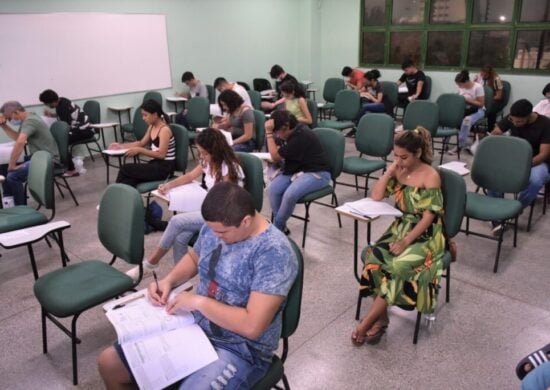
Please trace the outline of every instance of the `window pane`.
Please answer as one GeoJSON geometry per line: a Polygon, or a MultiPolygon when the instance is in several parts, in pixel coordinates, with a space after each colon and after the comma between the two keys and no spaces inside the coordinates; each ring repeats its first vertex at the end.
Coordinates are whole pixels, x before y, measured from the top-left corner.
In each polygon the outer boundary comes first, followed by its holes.
{"type": "Polygon", "coordinates": [[[369,64],[384,64],[384,49],[385,33],[381,32],[364,32],[363,35],[362,58],[362,63],[369,64]]]}
{"type": "Polygon", "coordinates": [[[393,0],[392,24],[418,24],[423,22],[424,12],[424,0],[393,0]]]}
{"type": "Polygon", "coordinates": [[[380,26],[385,24],[385,0],[364,0],[364,17],[363,24],[367,26],[380,26]]]}
{"type": "Polygon", "coordinates": [[[473,8],[473,23],[512,23],[514,0],[500,0],[496,1],[486,0],[475,0],[473,8]]]}
{"type": "Polygon", "coordinates": [[[466,7],[465,0],[432,0],[431,6],[430,21],[432,23],[464,23],[465,19],[466,7]]]}
{"type": "Polygon", "coordinates": [[[470,41],[468,57],[468,66],[473,67],[480,67],[485,64],[489,64],[495,67],[505,67],[507,62],[510,31],[473,31],[470,36],[470,41]]]}
{"type": "Polygon", "coordinates": [[[520,31],[517,35],[517,40],[516,51],[514,59],[514,68],[519,69],[550,69],[550,31],[520,31]]]}
{"type": "Polygon", "coordinates": [[[428,41],[426,65],[441,66],[460,66],[462,41],[463,33],[458,31],[456,32],[428,32],[428,41]]]}
{"type": "Polygon", "coordinates": [[[521,22],[545,22],[550,21],[550,0],[523,0],[522,4],[521,17],[521,22]]]}
{"type": "Polygon", "coordinates": [[[390,64],[402,64],[405,60],[409,59],[413,60],[417,64],[421,63],[420,52],[420,48],[421,32],[392,32],[391,35],[390,58],[390,64]]]}

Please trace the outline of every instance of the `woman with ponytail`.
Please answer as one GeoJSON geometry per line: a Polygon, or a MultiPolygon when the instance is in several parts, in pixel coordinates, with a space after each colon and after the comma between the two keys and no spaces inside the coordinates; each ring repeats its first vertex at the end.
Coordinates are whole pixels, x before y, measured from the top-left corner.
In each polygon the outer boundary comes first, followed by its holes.
{"type": "Polygon", "coordinates": [[[432,159],[431,141],[429,131],[420,127],[414,130],[405,131],[396,136],[394,143],[394,161],[374,186],[371,195],[372,199],[379,201],[390,195],[394,195],[396,206],[404,214],[395,220],[377,242],[363,251],[364,266],[360,283],[360,293],[364,296],[373,296],[374,300],[369,311],[352,333],[352,341],[355,345],[374,344],[378,342],[388,326],[389,320],[387,310],[388,306],[395,305],[408,309],[416,309],[423,313],[432,313],[436,306],[437,289],[441,277],[445,244],[442,221],[443,207],[443,199],[439,174],[431,165],[432,159]]]}
{"type": "Polygon", "coordinates": [[[126,184],[134,187],[143,182],[164,180],[172,176],[175,168],[175,139],[170,128],[167,123],[169,122],[167,115],[163,111],[161,106],[156,100],[147,100],[140,107],[143,120],[149,126],[143,138],[134,142],[121,144],[117,143],[112,143],[108,149],[127,149],[125,157],[133,157],[142,155],[152,159],[146,164],[125,164],[120,168],[116,182],[126,184]],[[147,147],[151,143],[151,150],[147,147]]]}

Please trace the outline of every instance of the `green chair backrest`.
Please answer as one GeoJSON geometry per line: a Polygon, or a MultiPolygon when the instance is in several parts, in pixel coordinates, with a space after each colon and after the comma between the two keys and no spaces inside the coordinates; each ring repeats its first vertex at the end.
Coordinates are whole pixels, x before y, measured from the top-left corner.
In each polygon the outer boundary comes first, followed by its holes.
{"type": "Polygon", "coordinates": [[[429,100],[431,94],[432,86],[432,81],[431,77],[426,75],[425,77],[425,81],[423,87],[423,95],[425,96],[423,100],[429,100]]]}
{"type": "Polygon", "coordinates": [[[255,90],[248,90],[247,92],[250,98],[252,105],[255,110],[261,110],[261,93],[255,90]]]}
{"type": "Polygon", "coordinates": [[[309,111],[312,118],[312,123],[309,128],[316,128],[318,123],[318,110],[317,103],[311,99],[306,99],[307,106],[309,111]]]}
{"type": "Polygon", "coordinates": [[[439,173],[441,181],[444,205],[444,222],[446,235],[450,238],[454,237],[460,230],[466,206],[466,184],[464,178],[455,172],[443,168],[439,168],[439,173]]]}
{"type": "Polygon", "coordinates": [[[499,101],[494,101],[493,99],[493,104],[491,108],[491,112],[497,114],[503,110],[507,105],[509,101],[511,92],[511,84],[507,81],[502,80],[503,88],[503,95],[501,100],[499,101]]]}
{"type": "Polygon", "coordinates": [[[29,192],[34,200],[43,207],[50,210],[54,209],[55,204],[54,189],[54,179],[52,155],[48,152],[44,151],[37,151],[32,155],[28,177],[27,179],[29,192]]]}
{"type": "Polygon", "coordinates": [[[435,103],[424,100],[414,100],[407,106],[403,120],[403,128],[407,130],[412,130],[419,126],[421,126],[427,129],[433,137],[436,133],[439,125],[439,110],[437,104],[435,103]]]}
{"type": "Polygon", "coordinates": [[[331,171],[331,176],[334,181],[341,174],[343,166],[343,161],[345,149],[345,139],[342,133],[333,129],[325,128],[317,128],[313,130],[317,136],[327,156],[327,157],[331,171]]]}
{"type": "Polygon", "coordinates": [[[265,116],[264,112],[256,109],[254,111],[255,124],[254,122],[255,137],[256,147],[260,152],[263,148],[265,143],[265,116]]]}
{"type": "Polygon", "coordinates": [[[123,184],[110,184],[102,194],[99,208],[97,228],[98,236],[102,244],[109,252],[131,264],[138,264],[142,261],[144,253],[144,209],[141,197],[138,191],[133,187],[123,184]]]}
{"type": "Polygon", "coordinates": [[[480,187],[489,190],[505,193],[517,193],[524,189],[528,182],[531,168],[532,153],[532,149],[529,143],[525,140],[517,137],[509,136],[490,136],[483,139],[478,145],[472,166],[471,175],[473,182],[480,187]]]}
{"type": "Polygon", "coordinates": [[[147,131],[148,127],[147,123],[143,120],[140,107],[136,107],[134,111],[132,126],[133,124],[133,130],[134,136],[136,140],[140,140],[143,138],[147,131]]]}
{"type": "Polygon", "coordinates": [[[494,108],[494,101],[493,96],[494,98],[494,92],[492,88],[488,86],[483,86],[485,97],[484,96],[485,102],[485,106],[486,112],[491,112],[494,108]]]}
{"type": "Polygon", "coordinates": [[[235,82],[240,85],[247,91],[251,90],[251,89],[248,83],[241,81],[240,81],[235,82]]]}
{"type": "Polygon", "coordinates": [[[323,99],[327,102],[334,103],[336,98],[336,94],[341,90],[345,90],[345,81],[341,78],[330,78],[325,81],[323,92],[323,99]]]}
{"type": "Polygon", "coordinates": [[[283,313],[281,338],[288,338],[294,333],[298,326],[300,318],[303,284],[303,276],[304,270],[303,257],[299,247],[293,240],[289,239],[289,241],[298,261],[298,272],[295,280],[286,298],[286,304],[283,313]]]}
{"type": "Polygon", "coordinates": [[[338,120],[348,121],[352,121],[356,120],[360,110],[360,97],[359,93],[353,90],[340,90],[336,95],[334,111],[335,115],[338,120]]]}
{"type": "Polygon", "coordinates": [[[193,131],[197,128],[208,127],[210,119],[210,104],[209,100],[203,97],[194,97],[187,102],[187,119],[189,126],[189,130],[193,131]]]}
{"type": "Polygon", "coordinates": [[[156,100],[161,106],[162,108],[163,101],[162,96],[159,92],[155,91],[149,91],[144,94],[144,96],[142,102],[146,102],[148,100],[156,100]]]}
{"type": "Polygon", "coordinates": [[[464,117],[465,105],[466,105],[464,97],[455,93],[445,93],[438,96],[436,103],[438,107],[439,117],[439,126],[444,128],[459,129],[464,117]]]}
{"type": "Polygon", "coordinates": [[[270,90],[273,89],[271,83],[268,79],[262,78],[257,78],[253,79],[253,89],[259,92],[266,90],[270,90]]]}
{"type": "Polygon", "coordinates": [[[89,118],[92,124],[96,124],[101,123],[100,114],[100,104],[98,101],[94,100],[89,100],[85,102],[83,106],[83,110],[89,118]]]}
{"type": "Polygon", "coordinates": [[[60,121],[56,121],[50,126],[50,131],[57,145],[59,154],[60,162],[67,168],[69,157],[69,126],[66,122],[60,121]]]}
{"type": "Polygon", "coordinates": [[[215,98],[215,90],[213,86],[214,85],[207,84],[206,86],[208,93],[208,99],[210,104],[214,104],[216,103],[215,98]]]}
{"type": "Polygon", "coordinates": [[[263,176],[263,166],[261,160],[256,156],[243,152],[235,152],[245,175],[244,187],[253,197],[256,210],[260,212],[262,208],[263,204],[264,183],[263,176]]]}
{"type": "Polygon", "coordinates": [[[393,116],[394,110],[398,103],[398,87],[396,83],[392,81],[380,81],[380,85],[382,90],[383,96],[383,100],[386,109],[386,113],[393,116]]]}
{"type": "Polygon", "coordinates": [[[393,148],[394,138],[394,119],[389,115],[382,113],[370,113],[361,117],[357,128],[357,132],[355,138],[355,144],[358,151],[369,156],[381,157],[385,157],[389,155],[393,148]]]}
{"type": "Polygon", "coordinates": [[[186,128],[178,124],[170,124],[169,126],[172,132],[175,139],[176,156],[175,157],[175,170],[184,173],[186,172],[188,161],[189,139],[188,132],[186,128]]]}

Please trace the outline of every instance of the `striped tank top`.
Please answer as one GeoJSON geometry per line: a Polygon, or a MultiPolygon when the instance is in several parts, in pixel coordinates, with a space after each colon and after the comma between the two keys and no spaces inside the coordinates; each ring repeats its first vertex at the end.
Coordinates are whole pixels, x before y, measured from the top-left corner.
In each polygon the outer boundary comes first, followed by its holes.
{"type": "MultiPolygon", "coordinates": [[[[172,135],[169,140],[168,150],[167,151],[164,160],[171,161],[175,160],[176,150],[176,145],[174,136],[172,135]]],[[[159,148],[160,139],[157,135],[157,138],[151,140],[152,145],[151,146],[152,151],[157,151],[159,148]]]]}

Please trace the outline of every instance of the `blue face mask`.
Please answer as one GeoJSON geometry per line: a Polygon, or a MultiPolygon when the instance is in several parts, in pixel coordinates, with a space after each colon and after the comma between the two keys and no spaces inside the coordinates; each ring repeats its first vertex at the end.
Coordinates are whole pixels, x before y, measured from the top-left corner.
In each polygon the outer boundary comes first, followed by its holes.
{"type": "Polygon", "coordinates": [[[12,119],[10,122],[13,127],[17,127],[21,126],[22,121],[20,120],[18,120],[12,119]]]}

